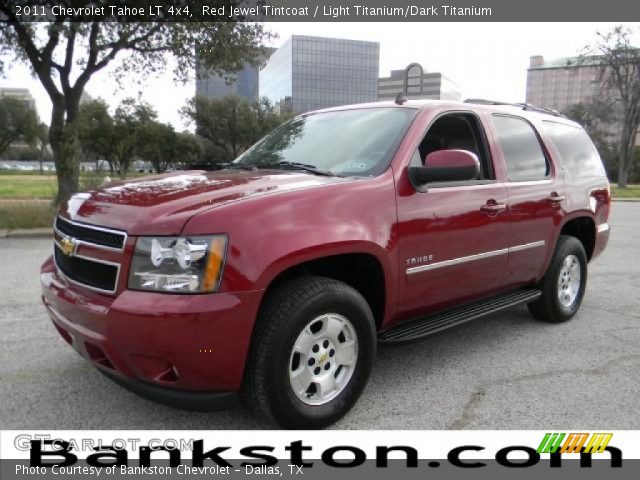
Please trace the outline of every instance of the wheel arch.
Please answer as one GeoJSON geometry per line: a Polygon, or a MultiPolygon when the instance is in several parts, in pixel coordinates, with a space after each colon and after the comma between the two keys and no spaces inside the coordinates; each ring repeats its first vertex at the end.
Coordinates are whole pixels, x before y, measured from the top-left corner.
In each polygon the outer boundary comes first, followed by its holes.
{"type": "Polygon", "coordinates": [[[592,216],[583,212],[578,212],[577,214],[567,218],[565,220],[562,224],[557,238],[556,239],[556,246],[560,235],[566,235],[575,237],[581,242],[585,250],[587,257],[587,261],[590,261],[593,255],[595,249],[596,235],[596,225],[592,216]]]}
{"type": "Polygon", "coordinates": [[[322,256],[307,257],[303,252],[293,256],[271,268],[269,276],[261,280],[265,291],[261,301],[261,308],[269,294],[277,287],[285,282],[300,276],[309,275],[323,276],[344,282],[354,288],[365,298],[373,313],[377,329],[381,326],[393,304],[393,297],[396,293],[394,289],[390,267],[385,259],[386,252],[375,251],[381,247],[369,245],[347,251],[340,247],[332,249],[322,256]]]}

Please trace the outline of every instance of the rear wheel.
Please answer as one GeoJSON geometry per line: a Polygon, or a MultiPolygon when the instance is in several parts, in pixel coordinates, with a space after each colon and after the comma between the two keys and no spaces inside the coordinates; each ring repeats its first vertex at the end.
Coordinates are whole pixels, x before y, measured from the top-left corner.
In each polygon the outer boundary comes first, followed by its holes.
{"type": "Polygon", "coordinates": [[[587,276],[587,260],[585,251],[581,242],[574,237],[562,235],[559,239],[556,250],[545,275],[540,284],[542,294],[540,298],[528,305],[530,311],[537,319],[552,323],[560,323],[568,320],[576,314],[581,304],[585,292],[587,276]]]}
{"type": "Polygon", "coordinates": [[[244,386],[244,396],[254,411],[287,428],[322,428],[335,422],[353,406],[367,383],[376,349],[375,325],[369,305],[355,289],[341,282],[326,277],[304,277],[285,283],[269,294],[258,320],[244,386]]]}

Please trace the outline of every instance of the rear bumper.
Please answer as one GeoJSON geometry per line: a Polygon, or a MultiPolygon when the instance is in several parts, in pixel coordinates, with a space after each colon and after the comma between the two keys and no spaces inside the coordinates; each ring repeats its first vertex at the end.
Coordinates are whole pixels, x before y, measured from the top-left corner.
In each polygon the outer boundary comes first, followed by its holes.
{"type": "Polygon", "coordinates": [[[596,227],[596,235],[594,249],[591,259],[594,259],[602,253],[606,247],[609,239],[610,231],[610,225],[607,223],[602,223],[596,227]]]}
{"type": "Polygon", "coordinates": [[[241,385],[255,319],[263,291],[193,295],[176,295],[125,290],[115,296],[102,295],[74,285],[58,274],[50,258],[41,269],[42,298],[51,319],[61,335],[82,357],[122,385],[140,394],[174,406],[195,405],[189,408],[201,409],[209,401],[216,405],[227,405],[241,385]]]}

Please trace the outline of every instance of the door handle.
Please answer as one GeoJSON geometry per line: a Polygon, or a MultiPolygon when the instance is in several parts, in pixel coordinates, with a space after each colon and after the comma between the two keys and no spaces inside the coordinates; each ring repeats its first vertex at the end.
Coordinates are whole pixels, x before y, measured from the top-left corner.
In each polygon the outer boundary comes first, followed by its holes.
{"type": "Polygon", "coordinates": [[[547,198],[547,202],[548,201],[551,203],[559,203],[565,200],[565,196],[563,195],[558,195],[556,192],[552,192],[547,198]]]}
{"type": "Polygon", "coordinates": [[[506,205],[504,204],[492,203],[487,203],[480,207],[481,211],[491,215],[495,215],[502,211],[506,210],[506,205]]]}

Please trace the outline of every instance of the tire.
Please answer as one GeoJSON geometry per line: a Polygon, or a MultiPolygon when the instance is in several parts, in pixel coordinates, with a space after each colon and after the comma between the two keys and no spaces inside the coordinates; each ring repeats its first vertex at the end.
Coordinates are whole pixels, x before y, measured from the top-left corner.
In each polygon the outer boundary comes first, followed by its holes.
{"type": "Polygon", "coordinates": [[[528,304],[529,310],[534,317],[542,321],[553,323],[561,323],[569,320],[578,312],[584,296],[587,279],[587,258],[583,245],[576,237],[561,235],[559,239],[553,256],[547,271],[539,285],[542,295],[534,302],[528,304]]]}
{"type": "Polygon", "coordinates": [[[266,299],[258,319],[244,381],[242,396],[254,413],[286,428],[316,429],[330,425],[346,414],[359,398],[369,377],[376,350],[376,330],[372,312],[366,300],[354,289],[348,285],[330,278],[309,276],[292,280],[276,288],[266,299]],[[310,387],[304,389],[307,379],[310,387]]]}

